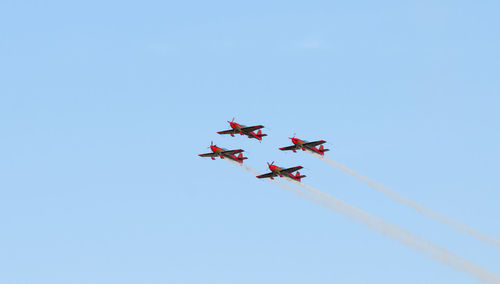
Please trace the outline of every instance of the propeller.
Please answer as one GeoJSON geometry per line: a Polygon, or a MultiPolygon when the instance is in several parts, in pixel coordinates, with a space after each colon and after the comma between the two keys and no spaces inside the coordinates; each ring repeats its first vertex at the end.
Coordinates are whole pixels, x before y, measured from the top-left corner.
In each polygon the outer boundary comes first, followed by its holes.
{"type": "Polygon", "coordinates": [[[290,139],[295,138],[296,134],[295,132],[293,135],[293,137],[287,137],[290,139]]]}
{"type": "Polygon", "coordinates": [[[274,161],[270,162],[272,163],[267,162],[268,166],[271,165],[275,164],[274,163],[274,161]]]}
{"type": "Polygon", "coordinates": [[[235,122],[234,121],[235,117],[233,117],[231,121],[226,121],[229,123],[235,122]]]}
{"type": "Polygon", "coordinates": [[[212,140],[211,143],[209,147],[206,148],[211,149],[211,146],[216,146],[215,143],[214,145],[212,140]]]}

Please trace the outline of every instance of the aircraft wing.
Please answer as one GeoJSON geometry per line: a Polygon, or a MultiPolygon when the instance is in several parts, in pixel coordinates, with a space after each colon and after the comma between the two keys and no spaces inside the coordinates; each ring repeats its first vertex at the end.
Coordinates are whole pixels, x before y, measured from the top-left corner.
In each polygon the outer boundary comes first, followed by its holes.
{"type": "Polygon", "coordinates": [[[252,126],[241,128],[242,131],[247,132],[251,132],[265,127],[262,125],[258,125],[256,126],[252,126]]]}
{"type": "Polygon", "coordinates": [[[280,171],[283,174],[289,174],[298,170],[302,169],[304,167],[300,166],[296,166],[298,167],[295,167],[284,169],[280,171]]]}
{"type": "Polygon", "coordinates": [[[271,172],[269,173],[268,173],[257,176],[257,178],[268,178],[273,176],[273,173],[271,172]]]}
{"type": "Polygon", "coordinates": [[[305,146],[313,147],[326,143],[326,141],[324,140],[318,140],[320,141],[315,141],[302,144],[305,146]]]}
{"type": "Polygon", "coordinates": [[[294,145],[290,146],[279,148],[281,150],[293,150],[297,148],[295,147],[297,146],[294,145]]]}
{"type": "Polygon", "coordinates": [[[200,157],[214,157],[219,156],[215,153],[208,153],[204,154],[199,154],[200,157]]]}
{"type": "Polygon", "coordinates": [[[230,134],[234,133],[234,130],[232,129],[228,130],[227,130],[216,132],[219,134],[230,134]]]}
{"type": "Polygon", "coordinates": [[[222,154],[231,155],[237,154],[245,151],[241,149],[237,149],[235,150],[231,150],[223,151],[222,154]]]}

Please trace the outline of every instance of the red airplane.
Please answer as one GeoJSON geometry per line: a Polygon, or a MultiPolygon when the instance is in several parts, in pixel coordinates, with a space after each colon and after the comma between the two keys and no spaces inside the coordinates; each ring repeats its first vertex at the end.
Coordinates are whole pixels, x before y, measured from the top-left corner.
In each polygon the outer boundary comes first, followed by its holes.
{"type": "Polygon", "coordinates": [[[283,176],[291,178],[296,181],[300,182],[302,177],[303,178],[307,176],[303,175],[299,175],[301,174],[297,171],[304,167],[300,166],[284,169],[274,165],[274,160],[271,164],[267,163],[269,168],[271,172],[257,176],[257,178],[267,178],[274,179],[275,176],[283,177],[283,176]],[[291,174],[296,171],[296,175],[291,174]]]}
{"type": "Polygon", "coordinates": [[[294,137],[289,137],[294,145],[286,147],[280,148],[279,149],[284,151],[289,150],[293,150],[291,151],[296,152],[296,150],[301,149],[304,151],[308,150],[308,151],[322,155],[324,155],[324,152],[329,151],[329,149],[325,149],[322,144],[327,142],[323,140],[322,140],[310,142],[305,140],[302,140],[298,138],[295,138],[295,134],[294,137]],[[321,145],[318,149],[314,146],[319,146],[317,145],[321,145]]]}
{"type": "Polygon", "coordinates": [[[215,160],[215,157],[219,156],[222,159],[227,158],[243,164],[243,160],[248,158],[244,156],[240,153],[245,151],[241,149],[233,150],[228,150],[214,145],[212,141],[210,147],[213,153],[199,154],[200,157],[211,157],[212,160],[215,160]],[[238,154],[239,152],[239,156],[235,156],[235,154],[238,154]]]}
{"type": "Polygon", "coordinates": [[[255,138],[261,141],[262,137],[267,136],[267,134],[263,134],[261,130],[258,129],[264,128],[264,125],[248,126],[242,125],[235,122],[234,121],[234,117],[232,121],[228,121],[229,125],[233,129],[216,132],[219,134],[230,134],[233,138],[235,133],[236,134],[245,135],[251,138],[255,138]],[[257,133],[254,133],[255,130],[259,130],[257,133]]]}

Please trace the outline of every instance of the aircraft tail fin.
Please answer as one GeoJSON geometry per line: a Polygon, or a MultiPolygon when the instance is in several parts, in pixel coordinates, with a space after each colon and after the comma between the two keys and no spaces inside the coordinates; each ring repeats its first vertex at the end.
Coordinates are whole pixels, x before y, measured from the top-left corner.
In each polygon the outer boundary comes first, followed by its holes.
{"type": "Polygon", "coordinates": [[[297,171],[295,177],[296,180],[300,182],[302,178],[306,177],[305,175],[301,175],[300,172],[297,171]]]}
{"type": "Polygon", "coordinates": [[[319,153],[320,151],[323,155],[323,153],[329,151],[329,149],[325,149],[323,145],[322,144],[319,148],[319,153]]]}
{"type": "Polygon", "coordinates": [[[242,153],[240,153],[237,158],[240,160],[244,160],[249,158],[245,157],[244,157],[242,153]]]}
{"type": "Polygon", "coordinates": [[[260,139],[261,138],[265,136],[267,136],[267,134],[263,134],[261,130],[257,130],[259,131],[256,133],[256,137],[257,135],[260,139]]]}

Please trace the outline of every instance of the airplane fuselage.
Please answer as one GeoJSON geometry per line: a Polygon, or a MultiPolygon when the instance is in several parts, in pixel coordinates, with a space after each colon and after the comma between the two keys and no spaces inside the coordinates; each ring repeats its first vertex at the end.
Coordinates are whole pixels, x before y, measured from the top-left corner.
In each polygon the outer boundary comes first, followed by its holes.
{"type": "Polygon", "coordinates": [[[266,136],[268,135],[263,133],[260,129],[264,127],[263,125],[248,126],[237,123],[233,121],[228,121],[229,124],[231,129],[227,130],[220,131],[217,133],[222,134],[229,134],[233,137],[237,134],[244,135],[248,136],[250,138],[254,138],[260,141],[262,141],[262,137],[266,136]],[[253,131],[258,130],[257,133],[253,131]]]}
{"type": "MultiPolygon", "coordinates": [[[[252,131],[245,131],[241,129],[247,127],[244,125],[239,124],[235,122],[229,122],[231,128],[241,135],[246,135],[251,138],[255,138],[259,140],[262,140],[262,138],[257,135],[252,131]]],[[[230,134],[230,135],[234,137],[234,134],[230,134]]]]}
{"type": "Polygon", "coordinates": [[[270,171],[274,174],[273,175],[271,178],[272,180],[274,176],[278,176],[283,177],[283,175],[281,173],[282,168],[278,167],[280,166],[273,165],[269,165],[269,167],[270,171]]]}
{"type": "Polygon", "coordinates": [[[298,138],[292,137],[294,138],[291,138],[293,144],[296,146],[294,150],[291,151],[296,152],[296,150],[301,149],[302,151],[306,151],[307,150],[314,153],[322,155],[324,155],[324,153],[322,152],[317,148],[313,146],[311,147],[312,146],[303,145],[309,142],[298,138]]]}
{"type": "MultiPolygon", "coordinates": [[[[283,177],[283,174],[281,172],[283,169],[281,167],[274,165],[269,165],[269,168],[273,175],[269,178],[271,179],[274,179],[275,176],[283,177]]],[[[298,178],[291,173],[286,176],[294,180],[298,180],[296,179],[298,178]]]]}
{"type": "Polygon", "coordinates": [[[270,164],[268,162],[268,167],[270,171],[269,173],[263,174],[256,177],[259,178],[267,178],[274,179],[276,176],[289,178],[300,182],[302,178],[306,176],[302,175],[299,175],[301,174],[297,171],[303,168],[300,166],[289,168],[284,169],[280,167],[273,164],[274,162],[270,164]],[[296,175],[291,174],[296,171],[296,175]]]}
{"type": "MultiPolygon", "coordinates": [[[[230,154],[224,154],[223,152],[228,150],[223,148],[222,148],[212,145],[210,147],[213,153],[217,154],[221,159],[228,158],[241,163],[243,162],[243,160],[234,155],[230,154]]],[[[215,158],[211,156],[212,160],[215,160],[215,158]]]]}

